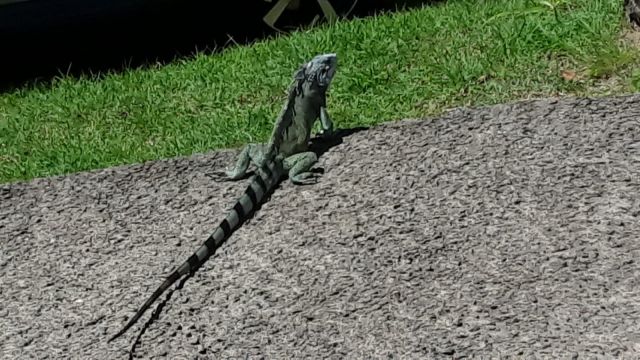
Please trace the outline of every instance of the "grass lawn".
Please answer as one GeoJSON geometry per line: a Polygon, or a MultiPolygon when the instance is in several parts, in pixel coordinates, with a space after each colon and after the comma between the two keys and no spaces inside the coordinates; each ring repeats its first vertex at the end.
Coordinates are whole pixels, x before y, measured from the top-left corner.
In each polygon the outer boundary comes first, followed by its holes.
{"type": "Polygon", "coordinates": [[[505,0],[501,1],[451,0],[442,5],[328,25],[257,43],[249,47],[234,47],[214,55],[201,55],[166,66],[108,75],[100,79],[61,77],[51,86],[32,86],[0,95],[0,183],[66,173],[239,146],[245,143],[266,140],[285,97],[285,91],[297,66],[317,53],[336,52],[339,56],[339,68],[329,95],[329,110],[338,127],[370,125],[402,118],[432,115],[454,106],[491,104],[531,97],[562,95],[604,95],[636,92],[640,86],[638,49],[620,41],[624,23],[622,19],[622,0],[505,0]]]}

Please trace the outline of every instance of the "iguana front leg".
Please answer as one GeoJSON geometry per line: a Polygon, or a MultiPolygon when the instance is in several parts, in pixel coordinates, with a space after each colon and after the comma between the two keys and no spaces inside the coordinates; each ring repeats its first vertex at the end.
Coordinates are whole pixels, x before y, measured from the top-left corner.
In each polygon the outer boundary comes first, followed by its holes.
{"type": "Polygon", "coordinates": [[[237,180],[242,178],[245,176],[250,163],[259,166],[263,163],[265,155],[266,145],[263,143],[247,144],[241,151],[233,168],[224,172],[230,180],[237,180]]]}
{"type": "Polygon", "coordinates": [[[328,137],[332,135],[333,133],[333,123],[331,119],[325,106],[320,107],[320,120],[322,128],[321,132],[320,130],[320,135],[323,137],[328,137]]]}
{"type": "Polygon", "coordinates": [[[288,173],[289,178],[292,183],[298,185],[306,185],[318,182],[317,181],[317,174],[310,171],[313,165],[317,162],[318,158],[314,152],[309,151],[307,152],[303,152],[292,155],[284,159],[284,168],[288,173]]]}

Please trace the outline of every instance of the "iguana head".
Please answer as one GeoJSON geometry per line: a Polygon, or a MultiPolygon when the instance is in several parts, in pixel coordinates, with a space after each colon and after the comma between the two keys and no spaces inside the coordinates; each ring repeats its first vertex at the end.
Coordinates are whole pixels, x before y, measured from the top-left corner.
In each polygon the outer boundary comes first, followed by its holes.
{"type": "Polygon", "coordinates": [[[337,55],[334,53],[319,54],[302,66],[299,70],[296,77],[299,80],[305,80],[305,83],[320,90],[326,91],[330,85],[337,68],[337,55]]]}

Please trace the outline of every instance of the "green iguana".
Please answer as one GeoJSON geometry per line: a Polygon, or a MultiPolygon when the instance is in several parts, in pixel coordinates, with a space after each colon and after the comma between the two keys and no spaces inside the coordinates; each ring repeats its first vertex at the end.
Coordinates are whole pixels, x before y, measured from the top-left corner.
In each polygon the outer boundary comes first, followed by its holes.
{"type": "Polygon", "coordinates": [[[210,236],[186,261],[170,274],[122,329],[107,341],[110,342],[125,333],[161,295],[166,290],[179,279],[185,275],[194,273],[257,207],[271,190],[272,191],[286,173],[292,183],[297,185],[308,184],[318,179],[310,168],[317,162],[317,155],[308,149],[311,132],[316,120],[320,119],[322,127],[321,136],[330,136],[333,132],[333,125],[326,108],[326,94],[337,68],[337,54],[330,53],[318,55],[303,65],[295,72],[293,81],[289,89],[288,97],[275,124],[270,140],[267,144],[249,144],[243,148],[235,165],[232,169],[225,172],[228,180],[237,180],[244,177],[250,164],[253,163],[257,169],[244,193],[210,236]]]}

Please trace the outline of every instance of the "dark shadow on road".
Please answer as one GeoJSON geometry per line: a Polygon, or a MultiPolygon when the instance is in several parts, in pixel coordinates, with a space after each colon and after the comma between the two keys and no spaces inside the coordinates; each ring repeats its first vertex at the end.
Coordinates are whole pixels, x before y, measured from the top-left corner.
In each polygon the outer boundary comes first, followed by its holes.
{"type": "Polygon", "coordinates": [[[314,152],[319,158],[330,149],[334,147],[343,143],[344,138],[352,135],[356,133],[361,131],[368,130],[368,127],[360,126],[362,127],[357,127],[345,129],[337,129],[334,134],[334,135],[326,139],[317,137],[311,139],[310,150],[314,152]]]}

